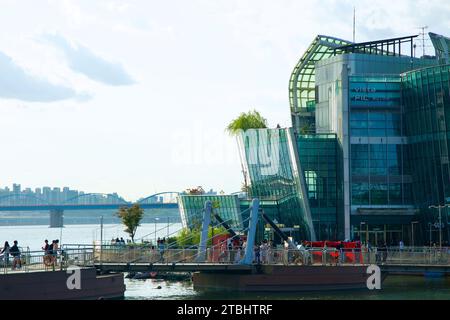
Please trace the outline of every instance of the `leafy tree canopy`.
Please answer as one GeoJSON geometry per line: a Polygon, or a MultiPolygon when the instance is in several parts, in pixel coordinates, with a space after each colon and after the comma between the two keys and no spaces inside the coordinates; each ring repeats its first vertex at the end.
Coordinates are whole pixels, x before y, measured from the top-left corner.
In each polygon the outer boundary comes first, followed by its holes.
{"type": "Polygon", "coordinates": [[[230,135],[237,135],[241,130],[245,131],[249,129],[256,129],[267,128],[267,120],[261,116],[259,112],[255,110],[245,113],[241,113],[240,116],[230,122],[226,129],[230,135]]]}
{"type": "Polygon", "coordinates": [[[134,243],[134,237],[142,219],[144,215],[144,210],[138,205],[136,204],[129,208],[125,207],[120,208],[116,215],[121,218],[122,222],[126,228],[124,231],[129,234],[134,243]]]}

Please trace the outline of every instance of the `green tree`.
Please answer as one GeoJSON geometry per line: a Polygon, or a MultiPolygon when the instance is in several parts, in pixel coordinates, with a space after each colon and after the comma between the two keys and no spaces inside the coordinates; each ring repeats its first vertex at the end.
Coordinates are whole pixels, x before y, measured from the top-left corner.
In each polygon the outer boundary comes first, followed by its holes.
{"type": "Polygon", "coordinates": [[[198,245],[200,241],[200,229],[191,229],[185,228],[181,230],[181,231],[177,236],[177,242],[178,246],[182,247],[187,246],[198,245]]]}
{"type": "Polygon", "coordinates": [[[144,214],[144,210],[137,204],[135,204],[131,207],[123,207],[118,210],[117,215],[121,219],[126,228],[124,231],[129,234],[134,243],[134,237],[142,219],[144,214]]]}
{"type": "MultiPolygon", "coordinates": [[[[230,135],[237,137],[241,131],[245,131],[251,129],[258,129],[267,128],[267,120],[263,117],[261,115],[258,111],[254,110],[246,113],[245,112],[241,113],[238,117],[230,122],[226,129],[230,135]]],[[[248,187],[248,183],[247,181],[246,172],[243,163],[241,162],[242,171],[244,178],[244,187],[247,191],[248,187]]]]}
{"type": "Polygon", "coordinates": [[[267,128],[267,120],[261,116],[259,112],[255,110],[246,113],[242,113],[227,126],[226,130],[232,135],[236,136],[241,130],[245,131],[249,129],[256,129],[267,128]]]}
{"type": "MultiPolygon", "coordinates": [[[[176,238],[177,245],[181,247],[192,246],[198,246],[200,243],[201,233],[201,229],[190,229],[184,228],[179,233],[176,238]]],[[[226,229],[222,227],[214,227],[209,226],[208,231],[208,245],[212,245],[212,238],[216,236],[226,234],[228,233],[226,229]]]]}

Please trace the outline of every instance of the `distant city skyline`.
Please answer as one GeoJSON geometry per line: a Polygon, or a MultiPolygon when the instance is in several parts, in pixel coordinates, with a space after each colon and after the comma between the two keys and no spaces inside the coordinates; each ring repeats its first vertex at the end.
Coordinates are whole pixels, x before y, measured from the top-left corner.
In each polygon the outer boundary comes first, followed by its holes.
{"type": "MultiPolygon", "coordinates": [[[[72,189],[68,186],[60,187],[40,186],[42,187],[26,187],[22,189],[22,185],[18,183],[13,183],[11,188],[8,186],[0,187],[0,205],[2,205],[2,199],[8,201],[7,197],[16,195],[25,197],[18,199],[11,198],[14,204],[36,204],[36,201],[43,200],[53,204],[62,203],[81,196],[90,196],[79,200],[80,203],[86,202],[91,204],[96,203],[115,203],[118,201],[137,202],[154,194],[145,194],[137,199],[128,199],[119,195],[117,192],[110,193],[94,192],[90,192],[72,189]],[[25,196],[33,196],[29,198],[25,196]]],[[[209,189],[209,191],[205,191],[205,194],[214,195],[219,192],[209,189]]],[[[156,202],[162,201],[161,196],[155,196],[153,200],[156,202]]],[[[185,193],[187,189],[176,192],[185,193]]],[[[175,190],[167,190],[171,192],[175,190]]],[[[162,190],[159,192],[166,192],[162,190]]]]}
{"type": "MultiPolygon", "coordinates": [[[[205,0],[182,1],[116,0],[26,0],[22,1],[0,0],[0,125],[2,156],[0,160],[0,181],[8,186],[18,181],[31,186],[59,185],[92,192],[117,193],[129,200],[165,190],[176,191],[198,185],[208,186],[230,193],[239,191],[243,182],[236,141],[225,132],[226,125],[242,112],[257,108],[272,126],[290,127],[288,85],[289,77],[299,57],[310,44],[312,34],[325,34],[349,40],[353,37],[353,8],[356,7],[356,42],[421,33],[421,26],[428,26],[428,31],[446,35],[450,26],[450,2],[441,0],[429,1],[417,4],[407,0],[392,1],[346,0],[277,1],[205,0]]],[[[422,41],[417,39],[417,51],[422,53],[422,41]]],[[[433,54],[428,40],[424,52],[433,54]]]]}

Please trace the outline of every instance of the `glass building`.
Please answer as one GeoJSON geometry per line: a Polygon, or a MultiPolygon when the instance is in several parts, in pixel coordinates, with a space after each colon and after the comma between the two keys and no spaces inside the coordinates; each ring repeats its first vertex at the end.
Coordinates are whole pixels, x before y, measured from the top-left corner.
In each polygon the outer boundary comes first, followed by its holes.
{"type": "Polygon", "coordinates": [[[237,231],[241,230],[245,227],[243,223],[243,216],[241,213],[241,208],[240,201],[237,195],[180,195],[178,199],[179,209],[183,228],[194,229],[200,229],[202,226],[205,204],[206,201],[211,201],[214,213],[218,214],[222,220],[226,222],[231,228],[237,231]]]}
{"type": "Polygon", "coordinates": [[[405,128],[408,135],[409,142],[407,147],[412,176],[412,191],[414,203],[421,212],[417,219],[422,228],[418,229],[424,241],[438,242],[439,232],[444,233],[443,237],[445,241],[449,241],[449,219],[448,210],[442,209],[441,222],[444,226],[439,227],[438,210],[429,208],[430,205],[444,205],[450,202],[450,175],[449,160],[450,124],[450,64],[421,69],[402,74],[403,104],[405,108],[405,128]]]}
{"type": "MultiPolygon", "coordinates": [[[[290,78],[289,89],[292,129],[267,130],[272,136],[279,135],[281,142],[286,132],[292,131],[292,146],[287,138],[286,155],[279,164],[279,175],[265,176],[260,173],[275,164],[264,158],[256,158],[250,154],[259,148],[260,140],[240,145],[246,161],[252,158],[253,162],[248,166],[247,179],[250,183],[250,195],[266,199],[274,198],[278,200],[288,195],[294,195],[296,208],[278,211],[278,220],[292,224],[292,216],[298,216],[318,239],[360,239],[365,242],[396,244],[401,240],[411,245],[425,242],[427,231],[436,220],[436,212],[432,212],[427,206],[450,202],[449,158],[447,144],[450,115],[448,77],[449,49],[450,39],[430,33],[437,56],[415,57],[415,36],[356,43],[328,36],[317,36],[297,63],[290,78]]],[[[271,152],[271,145],[263,145],[264,150],[271,152]]],[[[430,236],[435,239],[436,229],[430,236]]],[[[447,224],[444,232],[449,233],[447,224]]]]}
{"type": "Polygon", "coordinates": [[[296,140],[292,129],[252,129],[242,133],[238,137],[238,142],[241,154],[246,180],[250,182],[248,189],[249,198],[259,198],[263,209],[270,218],[280,224],[281,228],[292,233],[296,238],[315,239],[315,232],[313,225],[309,203],[306,199],[307,190],[303,173],[299,165],[296,140]]]}
{"type": "Polygon", "coordinates": [[[307,191],[307,197],[309,204],[314,228],[318,239],[337,239],[344,238],[344,224],[342,205],[342,178],[341,174],[342,160],[341,149],[337,139],[336,134],[312,134],[306,135],[296,134],[296,141],[298,148],[300,165],[305,179],[307,191]]]}
{"type": "MultiPolygon", "coordinates": [[[[295,240],[330,240],[357,239],[374,244],[398,245],[401,239],[407,246],[435,242],[440,234],[445,242],[450,240],[448,209],[442,209],[440,225],[437,210],[428,207],[450,204],[450,170],[449,166],[450,110],[449,57],[450,39],[430,32],[430,38],[436,52],[435,56],[416,57],[414,42],[418,36],[411,36],[357,43],[322,35],[316,37],[295,66],[289,81],[289,94],[292,128],[248,130],[237,138],[246,184],[248,198],[236,200],[236,221],[246,219],[239,212],[248,207],[252,198],[259,198],[263,210],[284,230],[291,233],[295,240]]],[[[185,225],[189,224],[189,208],[195,211],[204,205],[183,203],[186,219],[185,225]]]]}
{"type": "Polygon", "coordinates": [[[350,44],[350,42],[345,40],[323,35],[318,35],[313,41],[299,61],[292,72],[289,84],[289,97],[291,110],[292,120],[294,127],[299,128],[303,134],[315,132],[315,63],[321,60],[330,58],[334,53],[333,49],[337,48],[344,45],[350,44]]]}

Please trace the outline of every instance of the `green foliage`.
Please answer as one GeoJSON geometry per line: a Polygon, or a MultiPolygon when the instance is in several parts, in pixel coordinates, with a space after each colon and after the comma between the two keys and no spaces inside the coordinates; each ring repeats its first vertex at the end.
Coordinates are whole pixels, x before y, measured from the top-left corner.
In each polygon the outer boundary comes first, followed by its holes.
{"type": "Polygon", "coordinates": [[[219,209],[220,207],[220,201],[216,200],[212,201],[212,208],[215,209],[219,209]]]}
{"type": "MultiPolygon", "coordinates": [[[[215,238],[215,236],[228,234],[227,230],[223,227],[221,226],[219,227],[209,227],[208,234],[208,239],[212,239],[213,235],[215,238]]],[[[208,245],[212,245],[212,240],[208,240],[208,245]]]]}
{"type": "Polygon", "coordinates": [[[134,243],[134,237],[142,219],[144,215],[144,210],[138,205],[136,204],[129,208],[125,207],[120,208],[116,215],[121,218],[122,222],[126,228],[124,231],[129,234],[134,243]]]}
{"type": "Polygon", "coordinates": [[[300,133],[304,135],[308,134],[309,132],[310,134],[311,129],[309,124],[306,124],[300,129],[300,133]]]}
{"type": "MultiPolygon", "coordinates": [[[[176,240],[177,246],[181,247],[192,246],[196,246],[200,244],[201,233],[201,229],[189,229],[185,228],[177,235],[176,240]]],[[[228,233],[225,228],[221,227],[214,227],[214,228],[210,226],[208,232],[208,245],[212,245],[212,237],[215,236],[226,234],[228,233]]]]}
{"type": "Polygon", "coordinates": [[[166,237],[166,241],[169,246],[174,246],[177,242],[177,237],[175,236],[167,238],[166,237]]]}
{"type": "Polygon", "coordinates": [[[199,243],[200,241],[200,233],[201,233],[199,229],[195,229],[189,230],[191,229],[183,228],[177,237],[177,245],[182,247],[187,246],[191,246],[199,243]]]}
{"type": "Polygon", "coordinates": [[[230,135],[237,135],[241,130],[245,131],[249,129],[254,129],[267,128],[267,120],[261,116],[259,112],[255,110],[245,113],[241,113],[239,117],[231,121],[226,130],[228,131],[230,135]]]}

